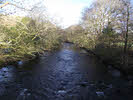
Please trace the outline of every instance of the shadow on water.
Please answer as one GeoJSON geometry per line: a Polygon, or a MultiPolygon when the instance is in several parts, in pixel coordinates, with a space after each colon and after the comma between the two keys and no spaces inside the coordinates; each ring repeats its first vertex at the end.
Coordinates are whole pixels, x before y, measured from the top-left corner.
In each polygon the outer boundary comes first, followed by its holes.
{"type": "Polygon", "coordinates": [[[1,69],[0,70],[0,100],[113,100],[111,99],[123,100],[127,99],[128,100],[132,100],[132,94],[131,96],[132,90],[131,80],[130,82],[121,78],[119,72],[113,69],[109,69],[102,64],[92,56],[88,56],[88,53],[84,50],[82,50],[74,46],[74,44],[68,43],[64,43],[61,48],[62,49],[55,51],[57,52],[50,53],[46,53],[42,56],[38,58],[33,61],[23,64],[23,62],[19,62],[19,68],[16,69],[16,68],[12,66],[8,66],[1,69]]]}

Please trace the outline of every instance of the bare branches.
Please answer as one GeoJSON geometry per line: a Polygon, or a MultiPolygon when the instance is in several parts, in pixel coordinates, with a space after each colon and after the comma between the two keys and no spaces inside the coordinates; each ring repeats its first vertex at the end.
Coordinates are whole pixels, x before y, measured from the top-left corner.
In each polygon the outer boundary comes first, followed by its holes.
{"type": "Polygon", "coordinates": [[[15,6],[15,7],[25,11],[31,11],[33,10],[27,9],[26,8],[16,5],[18,4],[8,3],[11,5],[15,6]]]}
{"type": "Polygon", "coordinates": [[[10,3],[8,2],[5,3],[0,6],[0,8],[2,8],[10,3]]]}

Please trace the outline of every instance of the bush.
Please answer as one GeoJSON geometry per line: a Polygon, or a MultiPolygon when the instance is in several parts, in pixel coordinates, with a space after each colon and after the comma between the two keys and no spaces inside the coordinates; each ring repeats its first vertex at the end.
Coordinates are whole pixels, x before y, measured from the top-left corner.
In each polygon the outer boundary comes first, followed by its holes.
{"type": "Polygon", "coordinates": [[[5,26],[1,26],[0,29],[1,30],[0,37],[0,63],[11,61],[22,60],[37,56],[35,54],[37,53],[44,52],[45,49],[50,50],[58,47],[60,35],[57,33],[58,31],[56,27],[53,28],[52,24],[50,22],[51,27],[46,30],[44,29],[47,27],[43,27],[46,23],[40,24],[40,22],[36,22],[36,21],[31,19],[31,18],[26,17],[22,19],[22,21],[17,23],[16,26],[7,27],[5,26]],[[39,30],[38,30],[39,28],[43,28],[39,30]]]}

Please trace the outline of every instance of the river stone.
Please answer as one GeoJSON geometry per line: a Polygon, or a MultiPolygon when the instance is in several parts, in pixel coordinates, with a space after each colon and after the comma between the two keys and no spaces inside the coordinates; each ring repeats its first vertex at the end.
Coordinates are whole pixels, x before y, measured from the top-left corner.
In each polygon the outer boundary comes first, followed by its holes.
{"type": "Polygon", "coordinates": [[[0,70],[0,71],[7,72],[13,72],[15,69],[15,67],[11,65],[4,67],[1,69],[0,70]]]}
{"type": "Polygon", "coordinates": [[[23,65],[23,61],[18,61],[18,65],[23,65]]]}
{"type": "Polygon", "coordinates": [[[22,67],[24,63],[23,61],[18,61],[17,63],[19,68],[23,68],[22,67]]]}
{"type": "Polygon", "coordinates": [[[10,70],[6,67],[5,67],[1,69],[3,72],[8,72],[10,70]]]}
{"type": "Polygon", "coordinates": [[[14,67],[12,66],[8,66],[6,67],[2,67],[4,68],[0,69],[0,82],[6,82],[13,81],[14,77],[13,78],[14,73],[13,75],[14,67]]]}
{"type": "Polygon", "coordinates": [[[58,95],[64,96],[67,92],[64,90],[59,90],[58,93],[58,95]]]}
{"type": "Polygon", "coordinates": [[[97,91],[96,93],[98,97],[104,97],[105,96],[104,93],[105,92],[97,91]]]}

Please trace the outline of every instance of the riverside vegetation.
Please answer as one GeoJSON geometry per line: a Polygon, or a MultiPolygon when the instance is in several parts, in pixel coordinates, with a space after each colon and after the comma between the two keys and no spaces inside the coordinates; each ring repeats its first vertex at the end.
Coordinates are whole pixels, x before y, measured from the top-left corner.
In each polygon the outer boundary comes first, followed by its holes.
{"type": "Polygon", "coordinates": [[[43,52],[47,50],[48,51],[52,49],[54,49],[58,47],[60,43],[60,27],[59,27],[50,20],[45,14],[45,13],[38,11],[39,10],[38,8],[34,8],[34,10],[26,17],[21,17],[13,15],[7,15],[1,14],[0,17],[0,24],[1,22],[0,29],[0,65],[2,65],[6,63],[13,62],[21,60],[26,60],[34,58],[38,54],[43,52]]]}
{"type": "Polygon", "coordinates": [[[89,7],[84,9],[84,10],[82,14],[82,18],[80,24],[71,26],[64,31],[68,34],[65,34],[66,40],[74,43],[81,47],[85,48],[92,52],[96,55],[105,63],[109,65],[112,65],[117,68],[127,73],[133,73],[133,40],[132,42],[133,36],[133,8],[132,4],[130,0],[97,0],[89,7]]]}

